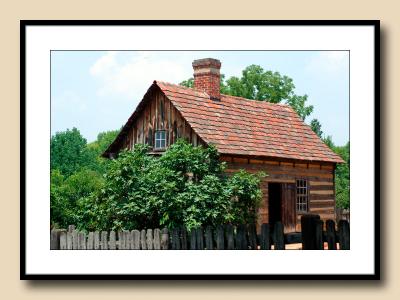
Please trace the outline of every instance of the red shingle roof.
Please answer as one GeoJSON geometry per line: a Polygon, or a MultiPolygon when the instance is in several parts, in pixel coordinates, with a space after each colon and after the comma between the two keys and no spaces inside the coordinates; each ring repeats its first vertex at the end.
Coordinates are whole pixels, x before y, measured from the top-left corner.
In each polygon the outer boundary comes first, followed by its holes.
{"type": "Polygon", "coordinates": [[[304,123],[290,106],[283,104],[276,104],[237,97],[222,95],[220,101],[211,100],[207,93],[159,81],[153,82],[158,86],[180,112],[193,129],[206,143],[215,145],[221,154],[261,156],[311,161],[340,163],[344,161],[321,141],[308,125],[304,123]]]}

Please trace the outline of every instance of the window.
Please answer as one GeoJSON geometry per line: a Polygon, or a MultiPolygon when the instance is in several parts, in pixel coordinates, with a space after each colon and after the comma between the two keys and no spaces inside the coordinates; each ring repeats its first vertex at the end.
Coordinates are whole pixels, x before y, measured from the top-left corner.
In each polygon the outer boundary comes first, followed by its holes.
{"type": "Polygon", "coordinates": [[[297,212],[307,212],[308,210],[308,190],[307,181],[303,179],[299,179],[297,180],[296,181],[296,208],[297,212]]]}
{"type": "Polygon", "coordinates": [[[157,149],[162,149],[166,148],[166,131],[162,130],[159,130],[155,132],[155,144],[154,148],[157,149]]]}

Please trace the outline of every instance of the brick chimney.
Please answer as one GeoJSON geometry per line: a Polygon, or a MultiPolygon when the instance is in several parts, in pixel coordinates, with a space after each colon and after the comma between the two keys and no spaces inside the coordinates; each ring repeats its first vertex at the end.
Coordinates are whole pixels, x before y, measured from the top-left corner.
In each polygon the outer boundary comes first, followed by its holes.
{"type": "Polygon", "coordinates": [[[203,59],[194,60],[192,64],[194,71],[194,89],[204,91],[209,95],[212,100],[220,100],[221,96],[220,95],[220,71],[221,63],[219,60],[211,58],[205,58],[203,59]]]}

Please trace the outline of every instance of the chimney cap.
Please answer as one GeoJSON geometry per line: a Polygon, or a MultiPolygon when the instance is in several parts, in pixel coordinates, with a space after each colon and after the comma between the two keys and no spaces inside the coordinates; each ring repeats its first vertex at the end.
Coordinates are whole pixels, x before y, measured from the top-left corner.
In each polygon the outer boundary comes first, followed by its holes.
{"type": "Polygon", "coordinates": [[[218,68],[222,67],[221,66],[221,62],[217,59],[211,58],[202,58],[204,59],[200,59],[194,60],[192,64],[193,68],[211,66],[218,68]]]}

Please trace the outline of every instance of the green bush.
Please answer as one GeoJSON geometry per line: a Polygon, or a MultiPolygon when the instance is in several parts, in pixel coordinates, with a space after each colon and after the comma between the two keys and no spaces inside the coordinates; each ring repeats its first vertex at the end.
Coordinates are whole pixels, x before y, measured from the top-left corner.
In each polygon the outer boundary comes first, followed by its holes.
{"type": "Polygon", "coordinates": [[[229,177],[224,173],[225,164],[219,161],[217,150],[213,147],[206,148],[196,147],[182,140],[173,145],[159,158],[154,157],[147,154],[147,147],[143,145],[136,145],[133,151],[125,151],[120,153],[119,157],[111,162],[108,170],[104,176],[104,186],[99,190],[79,200],[77,212],[77,223],[79,228],[89,230],[131,230],[137,228],[144,228],[184,226],[189,230],[193,227],[229,223],[255,222],[257,209],[261,200],[260,181],[263,174],[254,175],[241,171],[229,177]]]}

